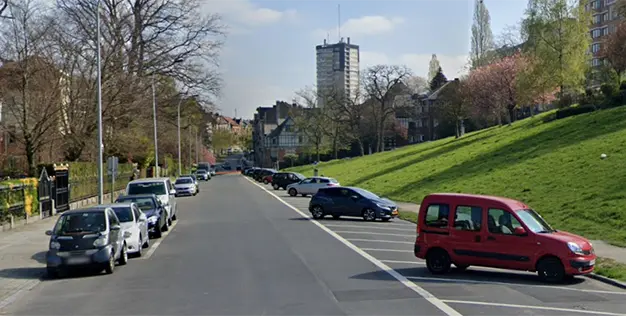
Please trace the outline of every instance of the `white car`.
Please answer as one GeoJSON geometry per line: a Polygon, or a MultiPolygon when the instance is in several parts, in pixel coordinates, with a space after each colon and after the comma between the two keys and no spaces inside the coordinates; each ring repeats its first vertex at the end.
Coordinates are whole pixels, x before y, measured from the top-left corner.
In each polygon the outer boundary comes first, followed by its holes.
{"type": "Polygon", "coordinates": [[[102,207],[110,207],[115,213],[119,220],[122,230],[129,233],[125,235],[125,239],[127,246],[127,253],[135,255],[139,257],[142,255],[142,250],[149,247],[149,238],[147,218],[145,214],[141,211],[135,203],[118,203],[114,204],[106,205],[102,207]]]}
{"type": "Polygon", "coordinates": [[[196,183],[195,183],[193,178],[189,177],[180,177],[175,180],[174,186],[176,191],[176,196],[188,195],[192,195],[195,196],[198,192],[196,183]]]}
{"type": "Polygon", "coordinates": [[[311,177],[303,180],[299,182],[291,184],[286,187],[287,191],[290,196],[296,196],[299,194],[303,196],[312,195],[316,194],[320,188],[327,187],[340,186],[340,183],[336,179],[327,177],[311,177]]]}
{"type": "Polygon", "coordinates": [[[177,212],[176,191],[169,178],[147,178],[145,179],[134,180],[128,183],[126,190],[126,195],[151,194],[155,194],[160,201],[167,214],[167,222],[168,228],[173,223],[171,222],[177,220],[177,212]]]}

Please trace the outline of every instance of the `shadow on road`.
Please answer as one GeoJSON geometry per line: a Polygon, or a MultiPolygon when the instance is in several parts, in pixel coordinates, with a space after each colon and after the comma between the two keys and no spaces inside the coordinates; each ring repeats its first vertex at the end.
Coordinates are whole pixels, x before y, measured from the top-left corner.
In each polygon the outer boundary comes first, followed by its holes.
{"type": "MultiPolygon", "coordinates": [[[[406,268],[393,269],[397,272],[408,278],[416,278],[412,280],[419,283],[431,283],[444,284],[465,283],[469,284],[484,283],[500,283],[512,285],[537,285],[550,286],[550,284],[543,283],[539,281],[536,275],[519,273],[471,270],[471,269],[464,271],[452,268],[448,274],[441,276],[433,275],[424,267],[406,268]]],[[[386,281],[395,279],[385,271],[380,270],[351,276],[351,278],[358,279],[377,280],[386,281]]],[[[586,281],[581,277],[576,277],[554,286],[565,286],[579,284],[586,281]]]]}
{"type": "Polygon", "coordinates": [[[0,278],[13,279],[40,279],[44,275],[46,271],[44,267],[29,267],[27,268],[12,268],[0,270],[0,278]]]}
{"type": "Polygon", "coordinates": [[[31,259],[36,261],[39,263],[46,264],[46,251],[40,251],[31,256],[31,259]]]}

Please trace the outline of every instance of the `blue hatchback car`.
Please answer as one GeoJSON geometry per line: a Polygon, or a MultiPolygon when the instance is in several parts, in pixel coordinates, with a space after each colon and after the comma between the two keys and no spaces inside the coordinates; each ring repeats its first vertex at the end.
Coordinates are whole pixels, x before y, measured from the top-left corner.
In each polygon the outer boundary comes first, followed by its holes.
{"type": "Polygon", "coordinates": [[[328,215],[332,215],[336,220],[342,216],[361,217],[367,221],[374,221],[379,218],[383,221],[387,221],[398,216],[398,207],[393,201],[380,197],[373,193],[363,189],[354,187],[330,187],[319,189],[317,193],[310,199],[309,209],[314,219],[321,219],[328,215]]]}

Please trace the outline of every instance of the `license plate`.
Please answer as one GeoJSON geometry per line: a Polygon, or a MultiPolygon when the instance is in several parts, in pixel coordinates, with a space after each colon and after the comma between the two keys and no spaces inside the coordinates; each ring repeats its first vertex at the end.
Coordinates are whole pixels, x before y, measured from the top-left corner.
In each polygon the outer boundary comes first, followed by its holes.
{"type": "Polygon", "coordinates": [[[90,259],[87,257],[75,257],[73,258],[68,258],[67,260],[67,264],[72,265],[85,264],[90,262],[90,259]]]}
{"type": "Polygon", "coordinates": [[[589,263],[590,266],[595,266],[595,264],[596,260],[594,259],[595,260],[591,260],[589,263]]]}

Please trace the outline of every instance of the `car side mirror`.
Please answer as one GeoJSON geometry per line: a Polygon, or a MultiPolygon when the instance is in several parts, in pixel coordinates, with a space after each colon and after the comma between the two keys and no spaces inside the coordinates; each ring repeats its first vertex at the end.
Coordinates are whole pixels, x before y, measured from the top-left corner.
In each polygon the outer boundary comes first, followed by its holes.
{"type": "Polygon", "coordinates": [[[132,233],[131,235],[131,232],[125,231],[123,235],[124,238],[127,238],[131,237],[132,233]]]}
{"type": "Polygon", "coordinates": [[[52,230],[47,230],[46,232],[45,230],[45,235],[50,236],[54,235],[53,234],[52,230]]]}
{"type": "Polygon", "coordinates": [[[514,228],[514,235],[521,236],[526,236],[527,234],[526,230],[522,227],[518,227],[514,228]]]}
{"type": "Polygon", "coordinates": [[[119,225],[112,225],[110,228],[111,231],[119,231],[121,228],[121,226],[119,225]]]}
{"type": "Polygon", "coordinates": [[[142,213],[139,217],[139,221],[142,222],[143,222],[147,221],[147,217],[146,215],[142,213]]]}
{"type": "Polygon", "coordinates": [[[176,190],[175,189],[171,189],[169,192],[170,195],[175,195],[176,194],[176,190]]]}

